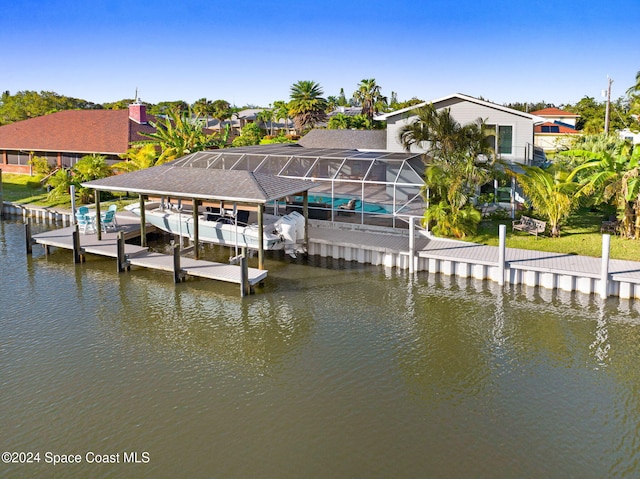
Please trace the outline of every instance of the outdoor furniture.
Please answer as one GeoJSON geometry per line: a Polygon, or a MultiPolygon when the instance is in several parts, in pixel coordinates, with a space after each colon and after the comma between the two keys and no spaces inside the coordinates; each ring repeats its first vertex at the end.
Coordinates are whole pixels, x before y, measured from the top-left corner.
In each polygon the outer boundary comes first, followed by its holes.
{"type": "Polygon", "coordinates": [[[618,234],[619,230],[620,223],[616,220],[612,220],[614,221],[603,221],[601,224],[601,230],[600,228],[601,233],[607,233],[618,234]]]}
{"type": "Polygon", "coordinates": [[[544,233],[546,229],[546,222],[525,216],[521,216],[519,220],[512,221],[512,232],[516,230],[526,232],[533,235],[537,238],[539,233],[544,233]]]}
{"type": "Polygon", "coordinates": [[[110,205],[107,211],[112,211],[114,212],[113,223],[116,227],[118,226],[117,221],[115,214],[117,211],[117,207],[115,204],[111,204],[113,205],[110,205]]]}
{"type": "Polygon", "coordinates": [[[339,205],[337,208],[338,212],[338,215],[346,215],[346,216],[355,214],[356,201],[358,201],[354,198],[350,199],[347,203],[339,205]]]}
{"type": "Polygon", "coordinates": [[[100,219],[102,231],[107,232],[110,230],[115,231],[117,230],[117,226],[115,222],[115,210],[108,210],[103,216],[102,214],[100,219]]]}
{"type": "Polygon", "coordinates": [[[82,234],[93,233],[97,232],[95,227],[93,218],[88,214],[81,214],[79,210],[76,214],[76,222],[78,226],[79,232],[82,234]]]}

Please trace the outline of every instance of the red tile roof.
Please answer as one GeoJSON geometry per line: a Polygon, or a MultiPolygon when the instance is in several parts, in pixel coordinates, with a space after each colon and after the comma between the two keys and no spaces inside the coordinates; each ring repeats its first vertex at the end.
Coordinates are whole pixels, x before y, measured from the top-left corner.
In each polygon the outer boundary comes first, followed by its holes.
{"type": "Polygon", "coordinates": [[[130,146],[130,142],[143,140],[147,138],[140,136],[141,132],[148,133],[156,131],[150,124],[139,124],[129,119],[129,110],[67,110],[10,124],[0,127],[0,150],[42,151],[117,154],[124,153],[130,146]]]}
{"type": "Polygon", "coordinates": [[[556,123],[550,122],[546,122],[541,124],[534,126],[534,134],[580,134],[581,132],[575,129],[568,126],[556,123]],[[543,131],[543,127],[557,127],[558,131],[543,131]]]}
{"type": "Polygon", "coordinates": [[[557,108],[547,108],[531,112],[530,114],[543,117],[579,117],[580,115],[562,110],[557,108]]]}

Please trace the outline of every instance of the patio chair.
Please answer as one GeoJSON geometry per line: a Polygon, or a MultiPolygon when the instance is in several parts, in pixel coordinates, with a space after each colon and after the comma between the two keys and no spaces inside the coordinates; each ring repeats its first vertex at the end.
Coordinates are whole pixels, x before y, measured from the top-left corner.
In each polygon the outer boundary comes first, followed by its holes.
{"type": "Polygon", "coordinates": [[[82,234],[95,233],[96,231],[93,218],[86,214],[82,214],[78,211],[76,214],[76,220],[78,227],[79,232],[82,234]]]}
{"type": "Polygon", "coordinates": [[[112,211],[114,212],[113,223],[116,227],[118,226],[117,221],[115,214],[117,211],[117,207],[115,204],[111,204],[113,205],[110,205],[107,211],[112,211]]]}
{"type": "Polygon", "coordinates": [[[101,218],[101,227],[102,231],[107,232],[110,230],[117,231],[117,226],[115,222],[115,211],[109,209],[101,218]]]}
{"type": "Polygon", "coordinates": [[[339,205],[337,209],[338,209],[338,215],[342,214],[343,215],[350,215],[355,214],[356,201],[357,201],[354,197],[347,202],[347,203],[339,205]]]}

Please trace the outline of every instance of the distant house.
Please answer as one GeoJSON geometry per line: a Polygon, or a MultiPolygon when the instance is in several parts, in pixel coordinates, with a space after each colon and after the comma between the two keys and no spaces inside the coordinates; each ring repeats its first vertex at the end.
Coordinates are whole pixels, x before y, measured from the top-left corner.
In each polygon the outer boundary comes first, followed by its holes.
{"type": "Polygon", "coordinates": [[[574,136],[583,134],[575,128],[577,120],[580,115],[569,112],[556,108],[547,108],[535,111],[530,114],[545,118],[545,122],[536,126],[534,130],[534,144],[539,147],[547,151],[568,146],[574,136]]]}
{"type": "MultiPolygon", "coordinates": [[[[399,134],[402,128],[416,120],[415,109],[431,103],[439,110],[446,108],[450,109],[451,115],[462,125],[473,122],[479,118],[483,119],[493,132],[489,139],[495,150],[502,159],[512,162],[526,164],[531,163],[535,160],[534,135],[534,125],[543,123],[544,119],[537,116],[462,94],[453,94],[445,97],[374,117],[387,123],[387,151],[405,151],[399,139],[399,134]]],[[[411,151],[422,151],[416,147],[411,151]]]]}
{"type": "Polygon", "coordinates": [[[631,130],[632,129],[626,128],[625,129],[619,130],[618,133],[620,137],[621,138],[627,140],[631,142],[635,145],[640,144],[640,132],[631,130]]]}
{"type": "Polygon", "coordinates": [[[46,157],[52,166],[63,167],[71,167],[82,157],[89,154],[101,154],[107,156],[107,162],[111,164],[122,160],[118,157],[127,151],[133,142],[146,140],[142,133],[151,133],[156,130],[148,122],[156,119],[146,114],[146,106],[135,102],[126,110],[67,110],[9,124],[0,127],[0,168],[6,172],[31,174],[29,161],[32,156],[46,157]]]}
{"type": "MultiPolygon", "coordinates": [[[[242,110],[233,114],[231,118],[222,122],[223,129],[228,125],[231,127],[231,137],[239,136],[243,127],[250,123],[259,123],[259,126],[268,133],[273,132],[277,135],[281,132],[288,134],[295,131],[294,125],[292,119],[281,119],[271,122],[272,121],[263,122],[258,120],[258,114],[266,109],[263,108],[253,108],[242,110]]],[[[212,132],[216,132],[220,131],[220,122],[216,119],[208,119],[206,128],[212,132]]]]}

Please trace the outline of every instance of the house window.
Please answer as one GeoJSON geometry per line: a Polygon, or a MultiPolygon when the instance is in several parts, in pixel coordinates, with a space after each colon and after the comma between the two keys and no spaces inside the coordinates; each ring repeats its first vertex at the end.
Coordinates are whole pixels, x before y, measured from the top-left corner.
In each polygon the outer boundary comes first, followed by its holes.
{"type": "Polygon", "coordinates": [[[492,149],[494,152],[496,149],[496,125],[489,125],[488,123],[485,127],[485,140],[484,138],[485,145],[492,149]]]}
{"type": "Polygon", "coordinates": [[[512,154],[513,148],[513,126],[498,126],[498,154],[505,154],[509,155],[512,154]]]}

